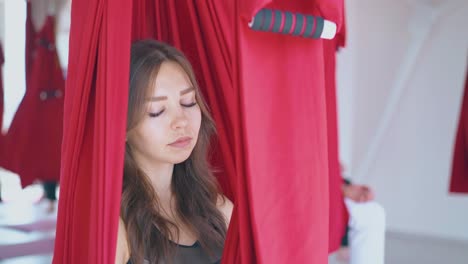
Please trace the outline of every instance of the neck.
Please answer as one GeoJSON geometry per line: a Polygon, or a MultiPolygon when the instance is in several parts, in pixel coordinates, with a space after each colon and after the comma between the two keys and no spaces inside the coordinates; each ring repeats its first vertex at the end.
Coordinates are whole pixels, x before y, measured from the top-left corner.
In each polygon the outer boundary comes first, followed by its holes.
{"type": "Polygon", "coordinates": [[[152,169],[145,170],[150,180],[152,185],[158,196],[158,197],[163,204],[170,201],[172,197],[172,179],[174,167],[174,164],[170,164],[166,163],[167,164],[153,164],[152,169]]]}
{"type": "Polygon", "coordinates": [[[143,171],[148,177],[159,199],[163,204],[167,204],[170,200],[172,196],[172,191],[171,187],[172,183],[172,177],[174,168],[174,164],[168,163],[162,163],[151,161],[149,161],[142,157],[135,157],[135,159],[138,164],[143,171]]]}

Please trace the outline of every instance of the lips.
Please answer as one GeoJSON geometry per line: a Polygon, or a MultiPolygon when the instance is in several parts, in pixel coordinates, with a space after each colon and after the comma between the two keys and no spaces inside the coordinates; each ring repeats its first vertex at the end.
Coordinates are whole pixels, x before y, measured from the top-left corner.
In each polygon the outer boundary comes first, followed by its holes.
{"type": "Polygon", "coordinates": [[[192,138],[190,137],[182,137],[171,143],[168,145],[174,147],[179,148],[183,148],[191,144],[192,138]]]}

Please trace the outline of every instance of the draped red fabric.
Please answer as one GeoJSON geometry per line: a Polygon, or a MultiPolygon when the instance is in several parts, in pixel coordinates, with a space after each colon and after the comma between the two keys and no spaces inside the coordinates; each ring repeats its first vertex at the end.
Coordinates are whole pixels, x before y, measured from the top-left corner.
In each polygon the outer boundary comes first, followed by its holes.
{"type": "MultiPolygon", "coordinates": [[[[247,25],[252,15],[251,8],[242,11],[245,17],[239,19],[239,82],[243,107],[246,146],[244,148],[247,161],[246,180],[247,187],[244,193],[249,205],[257,263],[327,263],[328,241],[328,165],[326,125],[326,115],[322,41],[277,34],[251,31],[247,25]]],[[[276,1],[264,7],[316,15],[317,11],[313,2],[297,1],[276,1]]]]}
{"type": "Polygon", "coordinates": [[[27,67],[28,76],[26,93],[17,111],[5,138],[4,158],[6,159],[6,168],[20,175],[22,187],[29,185],[36,179],[54,181],[58,181],[60,174],[60,150],[62,134],[64,79],[55,46],[55,25],[54,18],[49,15],[41,31],[34,34],[34,47],[29,61],[31,65],[27,67]]]}
{"type": "Polygon", "coordinates": [[[345,46],[346,32],[344,15],[344,1],[342,5],[341,13],[335,10],[335,15],[341,23],[341,27],[336,37],[332,40],[324,41],[325,84],[326,93],[327,115],[328,147],[329,181],[329,201],[330,205],[329,212],[329,252],[333,252],[339,248],[347,226],[349,216],[344,203],[344,199],[342,191],[343,180],[339,158],[338,122],[337,115],[337,99],[336,94],[337,90],[336,83],[336,54],[338,49],[345,46]]]}
{"type": "Polygon", "coordinates": [[[114,263],[122,180],[127,103],[132,1],[118,0],[72,1],[69,63],[64,113],[64,132],[62,150],[61,190],[53,264],[87,263],[91,264],[114,263]]]}
{"type": "Polygon", "coordinates": [[[140,39],[157,38],[157,32],[155,27],[157,21],[156,10],[155,4],[156,6],[157,1],[151,0],[133,0],[132,24],[131,35],[133,41],[140,39]]]}
{"type": "Polygon", "coordinates": [[[336,62],[335,55],[338,47],[336,40],[324,41],[324,53],[326,84],[327,123],[328,139],[328,151],[329,185],[330,214],[329,223],[329,252],[333,252],[339,248],[346,229],[348,218],[347,211],[344,204],[344,199],[342,191],[343,180],[339,160],[338,128],[337,111],[336,85],[335,74],[336,62]]]}
{"type": "Polygon", "coordinates": [[[450,184],[450,192],[459,193],[468,193],[468,72],[467,77],[465,84],[463,99],[460,113],[459,118],[459,123],[455,142],[452,167],[452,172],[450,184]]]}

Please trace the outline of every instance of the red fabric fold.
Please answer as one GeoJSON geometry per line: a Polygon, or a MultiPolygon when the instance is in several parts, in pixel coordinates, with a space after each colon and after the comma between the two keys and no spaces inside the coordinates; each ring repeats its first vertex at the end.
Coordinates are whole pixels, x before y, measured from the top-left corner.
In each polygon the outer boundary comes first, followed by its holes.
{"type": "Polygon", "coordinates": [[[114,263],[122,180],[124,146],[127,105],[132,1],[119,0],[93,0],[91,1],[73,1],[72,7],[69,63],[64,114],[64,132],[62,152],[62,166],[61,191],[53,264],[94,263],[114,263]]]}
{"type": "Polygon", "coordinates": [[[333,252],[339,248],[347,226],[348,218],[348,214],[344,203],[344,199],[342,191],[343,180],[340,167],[339,156],[338,124],[337,113],[336,82],[336,53],[338,45],[337,40],[324,41],[324,56],[325,66],[327,117],[328,145],[328,157],[329,179],[329,201],[330,205],[329,214],[329,252],[333,252]]]}
{"type": "Polygon", "coordinates": [[[457,193],[468,193],[468,73],[467,76],[459,118],[459,122],[455,142],[453,158],[452,167],[452,171],[450,183],[450,192],[457,193]]]}
{"type": "MultiPolygon", "coordinates": [[[[327,130],[325,96],[325,79],[323,55],[323,41],[313,41],[303,38],[270,33],[254,32],[241,22],[239,26],[241,90],[241,95],[245,117],[246,156],[248,165],[247,186],[257,257],[260,263],[328,263],[328,161],[327,130]]],[[[310,14],[315,14],[317,6],[312,2],[286,1],[275,1],[266,7],[310,14]]]]}
{"type": "MultiPolygon", "coordinates": [[[[342,238],[345,234],[349,218],[348,212],[345,206],[343,192],[342,193],[343,178],[339,158],[339,146],[337,96],[336,75],[336,54],[341,47],[344,47],[345,43],[346,35],[344,5],[344,1],[333,1],[328,4],[335,3],[338,7],[341,3],[341,9],[334,9],[335,16],[342,16],[337,20],[342,22],[341,26],[335,38],[331,40],[324,40],[325,81],[327,112],[328,147],[329,189],[329,201],[330,205],[329,212],[329,252],[335,252],[341,245],[342,238]]],[[[332,17],[330,20],[337,19],[332,17]]]]}
{"type": "Polygon", "coordinates": [[[237,0],[237,5],[239,13],[238,13],[241,18],[245,21],[250,21],[253,17],[260,9],[273,2],[273,0],[237,0]]]}

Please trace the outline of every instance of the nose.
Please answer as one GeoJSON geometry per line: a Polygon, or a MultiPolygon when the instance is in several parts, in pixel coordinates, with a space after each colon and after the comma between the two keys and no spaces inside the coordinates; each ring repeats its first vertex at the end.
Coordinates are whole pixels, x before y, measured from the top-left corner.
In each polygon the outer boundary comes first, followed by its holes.
{"type": "Polygon", "coordinates": [[[174,117],[174,118],[171,124],[171,128],[174,130],[179,130],[177,129],[185,128],[188,124],[188,120],[186,116],[183,112],[184,111],[178,111],[174,117]]]}

